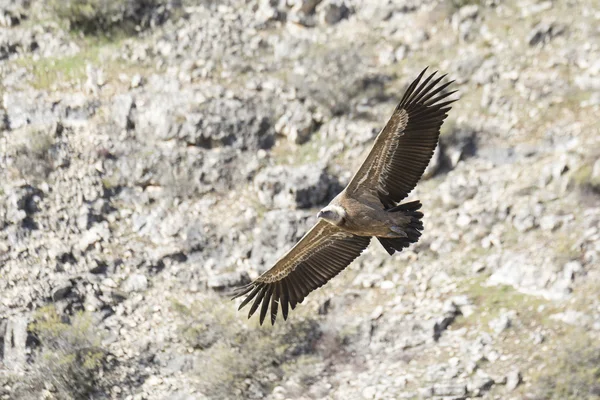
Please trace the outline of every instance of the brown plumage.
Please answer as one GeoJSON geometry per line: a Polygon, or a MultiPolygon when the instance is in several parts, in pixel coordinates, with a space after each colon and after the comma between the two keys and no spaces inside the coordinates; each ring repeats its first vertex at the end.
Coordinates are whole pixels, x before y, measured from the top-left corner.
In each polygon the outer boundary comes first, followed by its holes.
{"type": "Polygon", "coordinates": [[[422,81],[426,68],[409,86],[389,121],[377,137],[369,154],[346,188],[319,212],[317,223],[295,246],[276,262],[274,266],[248,285],[239,288],[234,297],[246,296],[239,308],[243,307],[253,300],[248,316],[252,316],[259,308],[261,325],[270,309],[271,324],[275,322],[280,304],[284,320],[288,318],[289,308],[293,309],[312,291],[323,285],[345,268],[368,246],[372,236],[376,237],[390,255],[417,241],[423,228],[419,201],[399,204],[416,186],[430,160],[439,139],[440,128],[454,100],[444,100],[453,92],[443,92],[452,82],[438,85],[446,75],[434,79],[435,72],[422,81]]]}

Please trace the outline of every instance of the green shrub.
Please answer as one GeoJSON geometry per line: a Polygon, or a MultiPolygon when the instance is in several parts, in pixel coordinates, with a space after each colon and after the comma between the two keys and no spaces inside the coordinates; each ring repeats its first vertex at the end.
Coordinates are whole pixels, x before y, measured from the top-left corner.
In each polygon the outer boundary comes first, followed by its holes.
{"type": "Polygon", "coordinates": [[[172,10],[179,2],[175,0],[50,0],[48,4],[51,11],[58,17],[68,23],[70,29],[82,31],[87,34],[109,33],[115,31],[129,33],[163,23],[169,16],[172,10]]]}
{"type": "Polygon", "coordinates": [[[211,398],[241,398],[251,390],[268,391],[287,376],[298,374],[302,381],[309,382],[313,377],[306,375],[316,369],[307,370],[305,361],[309,359],[317,362],[321,359],[315,347],[321,335],[320,324],[314,320],[301,318],[297,310],[291,319],[286,322],[280,320],[273,326],[260,327],[255,319],[246,322],[244,315],[236,311],[233,304],[215,295],[209,295],[203,301],[197,302],[188,307],[174,300],[172,307],[183,317],[184,323],[179,327],[180,336],[189,346],[200,350],[197,366],[197,372],[200,379],[200,389],[211,398]]]}
{"type": "Polygon", "coordinates": [[[575,334],[567,337],[568,343],[561,348],[548,364],[534,380],[536,394],[535,400],[574,400],[581,399],[596,400],[600,399],[600,343],[594,341],[582,334],[575,334]]]}
{"type": "Polygon", "coordinates": [[[79,313],[67,319],[60,316],[52,305],[36,311],[33,321],[28,328],[40,344],[34,358],[33,371],[29,379],[16,393],[24,398],[32,398],[34,392],[38,392],[45,389],[55,393],[57,398],[64,399],[76,399],[89,398],[103,387],[101,380],[107,363],[107,353],[100,348],[101,340],[92,322],[91,315],[84,313],[79,313]]]}
{"type": "MultiPolygon", "coordinates": [[[[590,157],[582,166],[573,173],[572,179],[579,189],[588,190],[596,193],[600,193],[600,178],[593,175],[593,172],[595,159],[590,157]]],[[[599,156],[596,159],[600,158],[599,156]]]]}
{"type": "Polygon", "coordinates": [[[50,133],[44,130],[26,129],[23,134],[24,140],[24,144],[20,146],[15,157],[14,163],[16,168],[23,177],[45,179],[52,170],[52,162],[50,152],[54,144],[54,139],[50,133]]]}

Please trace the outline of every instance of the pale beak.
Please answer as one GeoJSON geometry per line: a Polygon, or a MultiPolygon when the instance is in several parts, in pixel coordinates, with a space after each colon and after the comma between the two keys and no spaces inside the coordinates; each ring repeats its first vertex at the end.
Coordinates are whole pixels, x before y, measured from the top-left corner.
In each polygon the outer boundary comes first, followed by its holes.
{"type": "Polygon", "coordinates": [[[322,218],[324,213],[322,212],[324,211],[319,211],[318,216],[317,214],[317,218],[322,218]]]}

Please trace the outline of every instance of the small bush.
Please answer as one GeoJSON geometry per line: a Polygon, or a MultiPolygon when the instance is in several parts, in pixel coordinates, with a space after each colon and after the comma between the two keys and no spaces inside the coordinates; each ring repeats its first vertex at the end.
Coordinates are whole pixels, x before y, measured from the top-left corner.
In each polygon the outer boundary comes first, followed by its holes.
{"type": "Polygon", "coordinates": [[[303,381],[310,382],[313,377],[307,375],[306,366],[306,359],[318,362],[320,358],[316,346],[321,334],[318,322],[310,319],[301,319],[297,311],[293,317],[285,323],[281,320],[274,326],[259,327],[256,320],[244,321],[244,315],[237,313],[231,302],[223,302],[218,296],[207,296],[204,301],[194,303],[191,308],[174,301],[172,307],[183,317],[184,321],[179,330],[181,338],[192,347],[200,350],[197,369],[200,379],[200,389],[211,398],[242,398],[251,392],[266,392],[285,378],[293,374],[299,374],[303,381]]]}
{"type": "Polygon", "coordinates": [[[468,5],[481,5],[482,1],[480,0],[451,0],[451,5],[457,9],[468,5]]]}
{"type": "Polygon", "coordinates": [[[86,34],[104,34],[116,31],[132,33],[138,30],[161,24],[167,20],[172,9],[176,8],[178,1],[174,0],[50,0],[48,4],[52,12],[58,17],[68,23],[70,29],[81,31],[86,34]]]}
{"type": "Polygon", "coordinates": [[[38,392],[45,389],[55,393],[57,398],[64,399],[75,399],[90,398],[104,386],[101,381],[107,358],[106,352],[100,348],[101,339],[97,333],[89,314],[79,313],[68,319],[61,317],[52,305],[38,310],[34,316],[34,322],[30,324],[29,330],[40,344],[36,353],[29,381],[22,386],[17,392],[23,398],[33,398],[33,392],[38,392]]]}
{"type": "Polygon", "coordinates": [[[600,344],[581,334],[568,337],[568,345],[562,347],[557,356],[553,358],[549,364],[535,380],[536,400],[572,400],[583,399],[596,400],[600,399],[600,344]]]}
{"type": "Polygon", "coordinates": [[[54,139],[50,133],[40,130],[27,130],[24,134],[24,140],[25,144],[20,147],[15,157],[14,163],[16,168],[23,177],[27,177],[45,179],[52,170],[52,163],[50,151],[54,143],[54,139]]]}
{"type": "Polygon", "coordinates": [[[600,177],[594,175],[594,165],[595,160],[600,158],[600,156],[595,158],[591,157],[578,169],[572,174],[572,179],[577,186],[581,189],[585,191],[589,191],[600,194],[600,177]]]}

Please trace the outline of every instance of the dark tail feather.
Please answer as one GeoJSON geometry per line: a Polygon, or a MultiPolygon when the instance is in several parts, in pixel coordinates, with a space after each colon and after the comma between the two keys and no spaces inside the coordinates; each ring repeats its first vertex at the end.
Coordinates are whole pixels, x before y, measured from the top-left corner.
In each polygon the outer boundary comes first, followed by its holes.
{"type": "Polygon", "coordinates": [[[415,211],[421,208],[421,204],[419,200],[415,200],[410,202],[404,203],[388,209],[385,211],[389,212],[408,211],[415,211]]]}
{"type": "Polygon", "coordinates": [[[414,243],[418,241],[423,229],[423,224],[421,220],[423,213],[418,211],[421,207],[421,204],[419,200],[398,205],[387,210],[389,212],[402,212],[406,215],[412,217],[409,225],[405,228],[406,238],[377,238],[382,245],[389,254],[393,255],[395,251],[401,251],[412,243],[414,243]]]}

